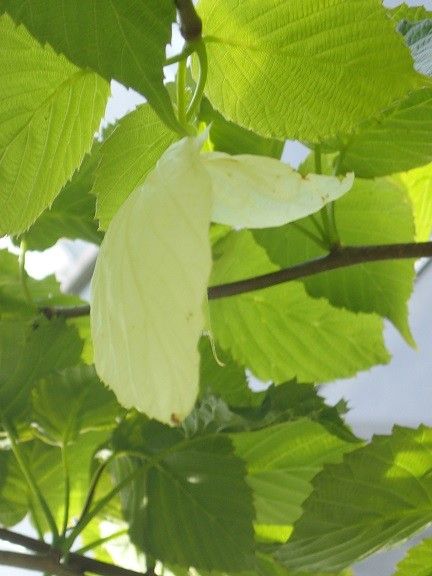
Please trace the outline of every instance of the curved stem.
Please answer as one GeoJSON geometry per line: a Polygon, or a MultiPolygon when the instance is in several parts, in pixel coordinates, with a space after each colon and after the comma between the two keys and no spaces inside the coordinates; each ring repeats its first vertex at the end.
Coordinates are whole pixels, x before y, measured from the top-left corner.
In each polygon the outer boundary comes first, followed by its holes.
{"type": "MultiPolygon", "coordinates": [[[[327,235],[328,249],[333,250],[340,246],[340,238],[337,230],[334,209],[334,202],[330,202],[323,207],[320,211],[326,236],[327,235]]],[[[322,174],[322,169],[321,148],[318,143],[314,148],[314,152],[315,170],[316,174],[322,174]]]]}
{"type": "Polygon", "coordinates": [[[205,43],[201,40],[195,43],[195,51],[198,57],[200,69],[198,82],[191,102],[187,111],[186,118],[189,120],[193,119],[199,109],[204,91],[205,85],[207,80],[208,68],[208,64],[207,53],[205,43]]]}
{"type": "Polygon", "coordinates": [[[12,451],[30,490],[41,508],[44,514],[51,531],[53,539],[53,544],[57,543],[59,539],[59,532],[55,520],[49,507],[35,479],[17,442],[13,431],[7,422],[2,422],[3,426],[8,436],[11,445],[12,451]]]}
{"type": "Polygon", "coordinates": [[[142,467],[139,466],[132,472],[122,481],[118,484],[107,494],[98,501],[91,510],[87,511],[86,515],[82,515],[70,534],[65,541],[65,549],[69,550],[78,536],[90,522],[110,501],[140,473],[142,472],[142,467]]]}
{"type": "Polygon", "coordinates": [[[92,542],[87,545],[75,550],[75,554],[83,554],[88,551],[92,550],[108,542],[116,539],[120,537],[128,534],[128,529],[124,529],[116,532],[110,535],[96,540],[92,542]]]}
{"type": "Polygon", "coordinates": [[[67,447],[64,445],[62,445],[61,450],[62,462],[64,478],[64,492],[65,490],[64,499],[64,511],[63,522],[61,536],[63,539],[66,533],[69,521],[70,501],[70,477],[66,451],[67,447]]]}
{"type": "Polygon", "coordinates": [[[307,237],[311,240],[317,245],[325,250],[328,248],[326,244],[322,239],[320,236],[318,236],[297,222],[292,222],[291,225],[295,228],[299,230],[303,235],[307,237]]]}
{"type": "Polygon", "coordinates": [[[190,55],[194,52],[195,48],[193,44],[189,43],[185,45],[185,46],[181,52],[170,57],[165,60],[164,67],[167,66],[174,64],[187,59],[189,55],[190,55]]]}
{"type": "Polygon", "coordinates": [[[31,307],[34,307],[34,302],[30,291],[28,285],[28,276],[25,267],[26,255],[27,249],[27,245],[25,239],[22,239],[20,245],[19,264],[20,278],[23,291],[26,299],[28,303],[31,307]]]}
{"type": "Polygon", "coordinates": [[[178,119],[181,125],[185,127],[187,123],[186,120],[186,101],[185,97],[186,81],[186,61],[182,59],[179,63],[178,67],[176,83],[177,105],[178,115],[178,119]]]}

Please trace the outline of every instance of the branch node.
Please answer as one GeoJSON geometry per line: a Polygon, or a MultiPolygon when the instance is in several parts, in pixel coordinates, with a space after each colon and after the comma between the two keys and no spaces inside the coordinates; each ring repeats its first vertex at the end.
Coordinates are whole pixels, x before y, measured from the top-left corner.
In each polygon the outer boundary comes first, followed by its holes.
{"type": "Polygon", "coordinates": [[[202,32],[202,20],[198,15],[193,4],[192,0],[174,0],[177,8],[181,33],[186,42],[192,42],[200,39],[202,32]]]}

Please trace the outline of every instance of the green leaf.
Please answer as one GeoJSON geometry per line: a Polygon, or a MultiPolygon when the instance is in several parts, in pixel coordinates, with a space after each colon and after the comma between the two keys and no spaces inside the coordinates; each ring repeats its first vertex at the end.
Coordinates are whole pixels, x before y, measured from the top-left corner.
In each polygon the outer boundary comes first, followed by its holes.
{"type": "Polygon", "coordinates": [[[321,469],[324,463],[335,463],[340,462],[343,454],[357,447],[355,443],[348,443],[331,434],[319,424],[306,419],[293,422],[287,422],[257,431],[240,433],[231,435],[238,456],[246,461],[248,469],[248,482],[253,491],[258,524],[273,525],[289,528],[302,514],[302,504],[312,490],[311,480],[321,469]]]}
{"type": "Polygon", "coordinates": [[[398,178],[410,197],[413,209],[416,232],[416,241],[429,241],[432,230],[432,164],[427,165],[398,175],[398,178]]]}
{"type": "Polygon", "coordinates": [[[280,159],[283,151],[284,142],[281,140],[265,138],[232,122],[227,121],[221,114],[214,110],[208,100],[204,98],[201,106],[200,115],[200,119],[209,125],[210,130],[209,135],[213,149],[219,151],[234,155],[239,154],[243,154],[260,155],[280,159]]]}
{"type": "Polygon", "coordinates": [[[96,175],[92,192],[97,196],[97,204],[96,213],[102,228],[106,229],[109,223],[121,205],[138,185],[142,184],[145,178],[165,150],[174,142],[176,135],[167,128],[154,113],[149,105],[144,104],[120,120],[113,132],[102,145],[101,152],[101,160],[96,175]]]}
{"type": "Polygon", "coordinates": [[[375,436],[370,444],[345,456],[343,463],[327,466],[313,481],[313,492],[303,506],[304,513],[295,525],[293,536],[276,554],[277,559],[293,570],[336,572],[383,547],[396,544],[427,525],[432,519],[431,503],[432,491],[432,430],[422,426],[416,430],[396,427],[391,436],[375,436]]]}
{"type": "Polygon", "coordinates": [[[28,323],[16,320],[4,320],[0,322],[0,419],[4,421],[12,421],[20,419],[25,411],[29,409],[31,388],[40,378],[50,373],[72,365],[79,361],[82,345],[76,330],[72,327],[67,326],[63,320],[54,320],[48,321],[42,318],[32,325],[28,323]]]}
{"type": "Polygon", "coordinates": [[[112,0],[107,4],[94,0],[78,0],[66,3],[61,0],[52,0],[48,3],[44,0],[0,0],[0,12],[8,12],[18,23],[23,23],[40,42],[50,44],[56,51],[64,54],[71,62],[84,69],[91,69],[109,81],[114,78],[121,83],[142,93],[158,113],[163,121],[174,129],[181,129],[175,117],[168,93],[163,84],[163,66],[165,59],[165,48],[171,37],[171,26],[175,19],[175,5],[169,0],[112,0]]]}
{"type": "Polygon", "coordinates": [[[96,140],[93,145],[90,154],[85,157],[79,169],[65,185],[53,203],[51,207],[46,210],[41,215],[25,234],[26,245],[29,250],[44,250],[55,244],[61,238],[80,239],[97,244],[101,242],[103,235],[99,230],[95,218],[95,211],[96,199],[90,194],[93,184],[95,172],[100,160],[100,142],[96,140]]]}
{"type": "MultiPolygon", "coordinates": [[[[38,484],[54,516],[59,527],[63,519],[65,498],[64,494],[65,486],[64,471],[60,449],[46,444],[37,440],[20,445],[20,449],[38,484]]],[[[34,520],[42,527],[43,532],[49,531],[44,517],[28,486],[18,465],[10,451],[0,453],[0,519],[1,524],[12,526],[18,522],[29,512],[34,520]]],[[[106,432],[82,434],[75,443],[67,448],[67,456],[70,481],[70,512],[71,518],[79,513],[84,503],[88,488],[90,467],[92,457],[97,448],[106,438],[106,432]]]]}
{"type": "Polygon", "coordinates": [[[353,134],[330,144],[341,152],[339,168],[341,172],[354,171],[357,177],[371,178],[395,173],[428,163],[432,160],[432,142],[430,136],[432,128],[432,89],[426,88],[413,92],[406,98],[387,109],[381,116],[367,121],[360,125],[353,134]]]}
{"type": "Polygon", "coordinates": [[[144,528],[138,516],[131,527],[132,539],[136,542],[138,537],[146,539],[148,547],[153,556],[186,566],[191,565],[209,570],[220,569],[240,570],[247,567],[250,562],[253,551],[252,523],[253,509],[251,494],[246,485],[244,465],[233,453],[230,441],[225,437],[213,437],[182,444],[159,460],[159,467],[149,469],[147,481],[149,501],[144,528]]]}
{"type": "Polygon", "coordinates": [[[33,300],[34,306],[30,305],[24,292],[20,276],[18,257],[10,253],[6,250],[0,250],[0,316],[3,318],[14,318],[17,314],[21,317],[30,319],[34,318],[36,312],[35,308],[58,305],[71,306],[82,303],[80,299],[76,296],[68,294],[62,294],[60,290],[60,286],[54,275],[46,277],[42,280],[36,280],[29,277],[27,283],[33,300]]]}
{"type": "Polygon", "coordinates": [[[197,347],[204,325],[204,306],[211,267],[211,254],[208,236],[211,208],[211,189],[208,176],[201,164],[199,153],[200,142],[188,137],[171,146],[145,181],[125,202],[112,221],[101,247],[92,281],[91,323],[96,369],[100,377],[115,393],[121,404],[128,408],[133,407],[165,423],[178,424],[191,412],[197,396],[199,385],[199,355],[197,347]]]}
{"type": "Polygon", "coordinates": [[[427,76],[432,76],[432,19],[428,19],[419,22],[413,25],[409,23],[401,23],[399,30],[404,34],[405,40],[410,48],[414,61],[415,70],[427,76]]]}
{"type": "Polygon", "coordinates": [[[245,465],[234,453],[230,439],[224,435],[201,436],[190,440],[183,440],[179,431],[153,422],[147,423],[140,418],[135,424],[128,422],[128,430],[121,431],[120,447],[124,444],[143,454],[147,467],[146,495],[134,505],[130,522],[131,541],[141,550],[162,561],[188,567],[193,566],[198,569],[238,571],[249,567],[253,560],[254,545],[252,523],[254,515],[252,495],[245,479],[246,473],[245,465]]]}
{"type": "Polygon", "coordinates": [[[405,558],[398,564],[395,576],[432,576],[432,538],[430,538],[425,540],[416,546],[409,550],[405,558]]]}
{"type": "Polygon", "coordinates": [[[228,404],[232,406],[248,406],[255,405],[260,402],[261,395],[253,392],[249,387],[244,368],[235,363],[228,354],[222,354],[217,350],[218,357],[216,361],[210,342],[208,338],[202,338],[199,345],[200,357],[200,395],[214,394],[220,397],[228,404]]]}
{"type": "MultiPolygon", "coordinates": [[[[303,283],[309,295],[318,298],[327,297],[332,305],[357,312],[376,313],[391,320],[409,344],[414,344],[409,327],[407,302],[412,292],[415,273],[412,261],[389,261],[363,264],[323,273],[303,279],[303,283]]],[[[414,240],[414,230],[411,206],[406,191],[390,180],[366,180],[356,179],[353,189],[335,204],[335,215],[337,228],[343,245],[389,244],[397,242],[410,242],[414,240]]],[[[319,247],[298,228],[294,226],[287,226],[278,230],[254,231],[254,237],[266,250],[272,261],[282,268],[324,255],[325,251],[319,247]]],[[[299,222],[311,232],[315,231],[312,221],[310,219],[299,222]]]]}
{"type": "MultiPolygon", "coordinates": [[[[294,380],[277,386],[273,385],[267,389],[261,406],[256,411],[254,416],[255,428],[306,418],[318,423],[328,430],[330,434],[340,437],[344,442],[358,442],[358,440],[343,420],[341,416],[347,411],[343,400],[335,406],[328,406],[322,397],[318,395],[317,388],[311,385],[301,384],[294,380]]],[[[252,421],[252,415],[250,411],[247,414],[252,421]]]]}
{"type": "Polygon", "coordinates": [[[228,119],[265,136],[319,141],[338,132],[349,132],[361,121],[375,114],[420,85],[421,79],[414,73],[410,54],[383,8],[374,0],[338,0],[330,4],[322,0],[293,0],[289,2],[268,0],[249,0],[246,10],[243,4],[230,0],[201,0],[197,6],[202,17],[209,62],[209,72],[205,92],[212,105],[228,119]]]}
{"type": "Polygon", "coordinates": [[[50,375],[39,382],[33,391],[32,399],[33,409],[33,419],[39,431],[51,441],[63,446],[75,441],[78,435],[87,432],[113,428],[116,424],[115,419],[121,412],[113,394],[105,388],[98,378],[92,367],[81,365],[76,366],[50,375]]]}
{"type": "Polygon", "coordinates": [[[396,23],[402,20],[415,21],[426,19],[432,17],[432,12],[426,10],[424,6],[410,6],[405,3],[401,4],[401,5],[391,9],[387,9],[387,12],[396,23]]]}
{"type": "Polygon", "coordinates": [[[26,516],[28,512],[28,502],[21,497],[22,487],[22,478],[19,471],[14,457],[10,451],[0,450],[0,524],[6,527],[11,527],[22,521],[26,516]]]}
{"type": "Polygon", "coordinates": [[[2,178],[2,186],[0,198],[0,235],[19,233],[27,229],[54,199],[79,165],[90,147],[104,111],[109,92],[109,85],[92,71],[81,70],[56,53],[48,46],[43,47],[22,27],[17,28],[9,17],[3,15],[0,20],[0,171],[2,178]]]}
{"type": "MultiPolygon", "coordinates": [[[[380,319],[373,315],[357,314],[333,307],[324,299],[313,299],[307,295],[301,283],[291,282],[263,290],[223,299],[210,301],[210,309],[214,334],[221,347],[227,350],[237,362],[251,369],[258,378],[280,383],[295,377],[302,381],[317,381],[322,382],[354,374],[375,364],[388,362],[388,356],[382,338],[382,324],[380,319]]],[[[217,245],[222,256],[214,263],[212,284],[219,284],[274,271],[275,267],[270,263],[264,250],[255,243],[249,231],[230,234],[217,245]]]]}

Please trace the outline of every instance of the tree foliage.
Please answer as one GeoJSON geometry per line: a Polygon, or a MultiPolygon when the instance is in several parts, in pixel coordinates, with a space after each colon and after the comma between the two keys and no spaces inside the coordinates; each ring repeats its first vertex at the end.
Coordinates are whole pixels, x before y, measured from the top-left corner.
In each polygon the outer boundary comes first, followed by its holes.
{"type": "MultiPolygon", "coordinates": [[[[383,338],[383,321],[392,322],[410,346],[416,343],[409,324],[408,303],[415,281],[414,258],[432,255],[432,142],[432,13],[404,5],[387,11],[378,0],[199,0],[113,0],[105,5],[97,0],[0,0],[0,234],[10,236],[21,253],[0,252],[0,539],[23,545],[29,553],[0,551],[0,563],[65,576],[90,573],[115,576],[162,573],[280,576],[347,575],[356,561],[407,538],[432,522],[432,428],[394,428],[391,434],[363,442],[347,426],[343,406],[326,406],[316,385],[349,376],[391,360],[383,338]],[[25,250],[45,250],[64,237],[101,244],[89,306],[77,296],[62,293],[54,277],[38,281],[26,275],[25,250]],[[147,101],[97,136],[113,79],[139,92],[147,101]],[[310,148],[310,155],[297,171],[281,160],[285,140],[296,138],[310,148]],[[176,14],[185,43],[178,55],[165,59],[176,14]],[[140,559],[133,571],[122,567],[114,544],[119,540],[140,559]],[[38,540],[15,533],[13,527],[27,516],[37,532],[38,540]],[[164,66],[177,63],[176,84],[164,84],[164,66]],[[255,379],[268,383],[266,391],[255,392],[255,379]]],[[[431,540],[425,540],[398,565],[397,576],[432,574],[431,540]]]]}

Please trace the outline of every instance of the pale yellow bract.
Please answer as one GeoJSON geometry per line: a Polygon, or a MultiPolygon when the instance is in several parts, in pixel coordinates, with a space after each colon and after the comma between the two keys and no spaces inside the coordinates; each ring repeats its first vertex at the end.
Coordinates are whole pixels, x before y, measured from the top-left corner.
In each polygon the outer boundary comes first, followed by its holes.
{"type": "Polygon", "coordinates": [[[279,226],[307,216],[319,210],[326,204],[337,199],[352,188],[354,177],[352,173],[342,178],[315,174],[303,176],[288,165],[273,158],[249,155],[232,156],[224,153],[215,152],[202,155],[204,166],[211,176],[213,195],[212,221],[236,227],[261,228],[279,226]]]}
{"type": "Polygon", "coordinates": [[[203,306],[211,265],[211,253],[208,238],[208,233],[211,211],[211,201],[209,177],[199,161],[199,147],[194,139],[184,139],[169,148],[143,184],[124,203],[111,222],[101,247],[92,282],[91,322],[96,370],[101,378],[115,393],[120,403],[128,408],[133,407],[153,418],[172,425],[182,421],[192,409],[198,392],[199,355],[197,345],[204,322],[203,306]]]}
{"type": "Polygon", "coordinates": [[[303,178],[288,166],[276,160],[257,156],[231,156],[220,153],[200,154],[203,139],[199,137],[184,139],[170,146],[143,184],[134,191],[113,218],[101,247],[92,283],[91,323],[96,369],[100,377],[115,393],[120,403],[128,408],[133,407],[153,418],[172,425],[180,423],[193,408],[198,393],[199,379],[199,357],[197,345],[205,324],[203,310],[211,267],[211,254],[208,231],[211,220],[238,227],[259,227],[278,226],[312,213],[349,190],[354,178],[351,174],[341,180],[334,177],[311,175],[303,178]]]}

